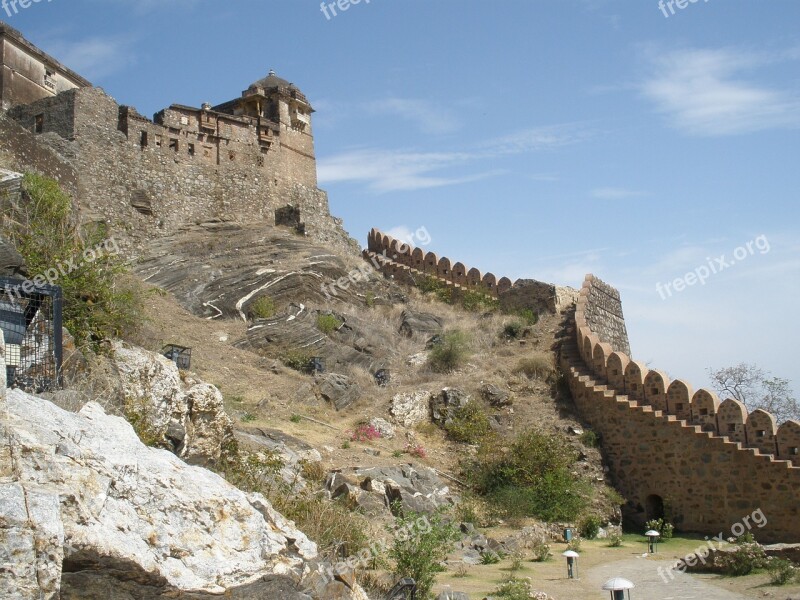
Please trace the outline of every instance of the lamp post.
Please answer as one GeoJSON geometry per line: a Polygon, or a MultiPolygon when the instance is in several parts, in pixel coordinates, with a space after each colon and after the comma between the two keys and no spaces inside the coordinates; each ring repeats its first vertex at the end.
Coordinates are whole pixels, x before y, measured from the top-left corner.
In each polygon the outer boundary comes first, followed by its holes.
{"type": "Polygon", "coordinates": [[[611,591],[611,600],[626,600],[626,596],[625,592],[627,589],[627,600],[630,600],[630,589],[635,587],[633,583],[626,579],[620,577],[616,577],[607,581],[602,587],[603,590],[611,591]]]}
{"type": "Polygon", "coordinates": [[[561,554],[566,557],[567,561],[568,573],[568,578],[572,579],[576,578],[577,574],[577,561],[579,554],[572,550],[568,550],[561,554]]]}
{"type": "Polygon", "coordinates": [[[648,550],[651,554],[657,552],[657,545],[660,533],[654,530],[650,530],[645,533],[645,535],[648,539],[648,550]]]}

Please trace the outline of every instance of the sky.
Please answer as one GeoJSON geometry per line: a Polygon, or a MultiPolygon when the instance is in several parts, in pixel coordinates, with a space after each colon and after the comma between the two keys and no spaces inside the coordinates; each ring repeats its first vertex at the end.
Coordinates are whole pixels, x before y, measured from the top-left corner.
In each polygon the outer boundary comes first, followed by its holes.
{"type": "Polygon", "coordinates": [[[0,18],[123,103],[150,115],[175,102],[194,106],[231,100],[271,69],[300,87],[316,110],[313,122],[320,186],[329,193],[331,211],[363,246],[371,227],[408,237],[436,253],[498,275],[579,287],[589,272],[620,289],[634,358],[700,387],[708,383],[707,370],[748,361],[784,378],[800,393],[800,364],[790,351],[799,332],[794,306],[800,291],[800,224],[797,207],[800,173],[800,3],[795,0],[677,0],[520,0],[362,0],[357,4],[296,0],[41,0],[0,18]]]}

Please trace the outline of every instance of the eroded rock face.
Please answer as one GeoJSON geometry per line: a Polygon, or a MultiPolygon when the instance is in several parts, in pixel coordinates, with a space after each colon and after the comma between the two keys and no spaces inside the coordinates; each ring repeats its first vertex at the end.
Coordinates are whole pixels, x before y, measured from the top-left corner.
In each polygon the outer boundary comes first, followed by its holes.
{"type": "Polygon", "coordinates": [[[119,375],[120,394],[124,399],[128,412],[138,415],[148,428],[148,434],[164,445],[173,448],[180,457],[194,464],[214,463],[218,460],[224,445],[233,437],[233,424],[224,410],[223,398],[218,389],[210,384],[188,380],[185,385],[174,362],[160,355],[116,341],[113,348],[114,364],[119,375]]]}
{"type": "MultiPolygon", "coordinates": [[[[0,596],[11,599],[70,598],[167,598],[186,591],[185,598],[207,598],[219,593],[234,598],[278,597],[293,600],[322,598],[325,590],[302,594],[304,577],[310,577],[317,554],[316,545],[273,509],[261,494],[246,494],[208,470],[186,464],[170,452],[144,446],[126,420],[105,414],[100,404],[89,403],[78,413],[67,412],[45,400],[13,389],[8,395],[8,413],[0,413],[0,429],[11,452],[12,470],[0,482],[0,596]]],[[[354,600],[367,598],[357,585],[339,597],[354,600]]]]}
{"type": "Polygon", "coordinates": [[[425,390],[420,391],[399,393],[392,398],[390,413],[396,423],[408,428],[413,427],[429,418],[429,404],[430,392],[425,390]]]}
{"type": "Polygon", "coordinates": [[[449,425],[456,411],[466,406],[469,402],[471,397],[463,391],[456,388],[444,388],[436,395],[431,397],[430,401],[431,417],[434,422],[441,426],[449,425]]]}

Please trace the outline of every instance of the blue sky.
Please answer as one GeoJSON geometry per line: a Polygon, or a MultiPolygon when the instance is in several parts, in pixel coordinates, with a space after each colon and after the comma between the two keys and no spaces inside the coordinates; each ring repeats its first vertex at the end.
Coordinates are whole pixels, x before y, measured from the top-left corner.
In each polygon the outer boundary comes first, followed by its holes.
{"type": "Polygon", "coordinates": [[[298,85],[312,101],[321,187],[329,191],[331,210],[362,245],[371,226],[402,233],[426,228],[430,249],[500,276],[527,277],[578,287],[589,271],[621,289],[634,356],[700,387],[706,382],[705,369],[752,361],[786,379],[800,392],[800,375],[791,342],[799,333],[794,309],[800,288],[800,225],[796,206],[800,184],[800,4],[795,0],[704,0],[661,10],[656,0],[364,0],[327,19],[315,0],[44,0],[3,19],[115,97],[149,115],[172,103],[196,104],[230,100],[271,68],[298,85]],[[719,272],[678,292],[674,279],[701,274],[712,266],[719,272]]]}

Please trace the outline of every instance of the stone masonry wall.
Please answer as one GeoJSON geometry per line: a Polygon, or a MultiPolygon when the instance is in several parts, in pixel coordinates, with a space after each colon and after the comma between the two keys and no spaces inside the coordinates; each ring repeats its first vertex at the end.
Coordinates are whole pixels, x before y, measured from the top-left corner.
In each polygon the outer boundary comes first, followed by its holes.
{"type": "Polygon", "coordinates": [[[664,373],[650,369],[600,339],[587,318],[594,298],[620,297],[616,294],[594,295],[593,289],[608,291],[608,286],[590,274],[586,279],[576,306],[573,338],[562,349],[561,366],[568,379],[576,405],[582,416],[602,437],[603,450],[618,488],[628,501],[628,508],[644,519],[654,497],[669,507],[670,516],[682,530],[727,535],[732,526],[760,507],[770,523],[756,534],[760,541],[800,541],[800,423],[789,421],[776,427],[775,419],[763,411],[755,411],[749,415],[743,405],[731,399],[720,402],[713,392],[701,389],[693,393],[691,386],[681,380],[670,381],[664,373]]]}
{"type": "Polygon", "coordinates": [[[537,314],[544,312],[560,312],[575,302],[578,294],[575,290],[533,280],[518,280],[514,283],[507,277],[498,278],[492,273],[482,274],[477,268],[470,268],[460,262],[454,262],[446,257],[439,258],[435,253],[422,250],[401,242],[373,228],[368,237],[368,245],[363,257],[379,265],[382,272],[399,282],[412,285],[421,277],[433,277],[454,288],[457,293],[462,290],[477,291],[499,299],[501,308],[509,312],[525,309],[533,310],[537,314]]]}
{"type": "Polygon", "coordinates": [[[609,285],[596,278],[593,279],[589,288],[589,300],[586,311],[586,318],[592,330],[597,334],[601,341],[609,343],[615,351],[623,352],[630,355],[630,346],[622,309],[621,299],[618,291],[609,285]]]}
{"type": "MultiPolygon", "coordinates": [[[[106,222],[129,254],[136,255],[149,239],[173,233],[184,225],[217,219],[263,221],[265,225],[274,225],[276,208],[295,204],[300,210],[309,236],[342,249],[351,249],[353,245],[341,226],[341,221],[331,217],[325,192],[306,184],[311,183],[305,158],[294,172],[289,161],[274,144],[265,154],[256,142],[257,134],[254,130],[250,139],[241,132],[248,128],[235,125],[236,117],[230,117],[231,124],[221,128],[223,139],[219,144],[205,144],[192,135],[191,125],[182,129],[154,123],[140,116],[132,109],[120,106],[100,88],[82,88],[11,110],[8,114],[31,134],[35,116],[45,114],[42,133],[35,136],[36,144],[55,152],[77,172],[77,196],[83,219],[106,222]],[[206,155],[206,146],[211,146],[211,155],[206,155]]],[[[44,174],[60,177],[44,169],[44,174]]]]}

